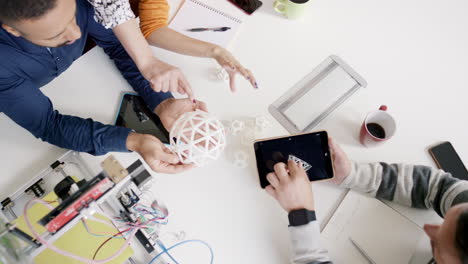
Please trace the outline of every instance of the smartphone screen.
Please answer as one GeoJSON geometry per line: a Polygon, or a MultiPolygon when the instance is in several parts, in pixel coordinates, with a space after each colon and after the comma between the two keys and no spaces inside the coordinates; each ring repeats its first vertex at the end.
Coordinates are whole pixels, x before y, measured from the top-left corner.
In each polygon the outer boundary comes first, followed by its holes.
{"type": "Polygon", "coordinates": [[[243,10],[245,12],[250,15],[262,5],[262,2],[258,0],[228,0],[236,6],[243,10]]]}
{"type": "Polygon", "coordinates": [[[430,149],[430,153],[440,169],[452,174],[455,177],[464,180],[468,180],[468,172],[465,166],[450,142],[445,142],[441,144],[434,147],[430,149]]]}
{"type": "Polygon", "coordinates": [[[333,178],[333,169],[331,156],[328,143],[328,136],[326,131],[317,132],[279,138],[259,141],[254,143],[255,154],[261,187],[264,188],[270,184],[266,178],[267,174],[274,171],[274,165],[279,162],[287,163],[289,159],[297,162],[301,161],[310,181],[324,180],[333,178]]]}
{"type": "Polygon", "coordinates": [[[166,144],[169,144],[169,133],[164,127],[162,123],[157,115],[151,111],[144,101],[140,96],[132,94],[124,94],[118,114],[116,120],[115,125],[132,129],[138,133],[145,134],[150,134],[154,136],[166,144]]]}

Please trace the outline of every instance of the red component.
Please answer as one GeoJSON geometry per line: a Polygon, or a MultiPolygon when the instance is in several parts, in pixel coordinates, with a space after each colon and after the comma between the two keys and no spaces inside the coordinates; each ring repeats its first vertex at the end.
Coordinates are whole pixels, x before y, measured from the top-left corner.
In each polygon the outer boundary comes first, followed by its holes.
{"type": "Polygon", "coordinates": [[[51,221],[47,223],[45,227],[49,232],[54,233],[78,215],[80,211],[83,207],[87,207],[89,203],[96,200],[113,187],[113,182],[109,178],[105,178],[94,186],[80,197],[79,199],[74,202],[58,215],[51,221]]]}

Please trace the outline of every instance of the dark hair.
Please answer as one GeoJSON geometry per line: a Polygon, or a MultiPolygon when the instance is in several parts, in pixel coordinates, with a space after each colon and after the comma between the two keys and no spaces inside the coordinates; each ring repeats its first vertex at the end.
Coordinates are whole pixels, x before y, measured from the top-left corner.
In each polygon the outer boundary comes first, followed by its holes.
{"type": "Polygon", "coordinates": [[[460,215],[458,219],[457,224],[455,238],[455,243],[461,260],[463,264],[468,264],[468,209],[465,209],[460,215]]]}
{"type": "Polygon", "coordinates": [[[26,19],[32,19],[39,18],[55,7],[57,0],[0,0],[0,21],[4,23],[12,22],[21,20],[26,19]]]}

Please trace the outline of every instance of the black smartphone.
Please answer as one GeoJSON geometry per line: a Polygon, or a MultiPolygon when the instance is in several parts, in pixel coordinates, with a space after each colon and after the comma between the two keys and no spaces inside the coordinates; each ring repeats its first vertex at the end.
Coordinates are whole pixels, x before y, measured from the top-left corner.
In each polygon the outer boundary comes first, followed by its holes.
{"type": "Polygon", "coordinates": [[[332,179],[334,175],[332,160],[328,142],[328,135],[326,131],[315,132],[276,138],[259,140],[254,143],[254,147],[258,172],[260,180],[261,187],[264,188],[269,185],[266,175],[274,170],[274,165],[279,162],[287,163],[289,159],[301,163],[308,176],[310,181],[316,181],[332,179]]]}
{"type": "Polygon", "coordinates": [[[117,115],[115,122],[116,126],[126,127],[134,130],[138,133],[145,134],[149,134],[153,135],[166,144],[169,144],[169,133],[164,127],[161,121],[157,115],[153,112],[148,107],[141,96],[133,94],[125,93],[122,98],[120,108],[117,115]]]}
{"type": "Polygon", "coordinates": [[[468,171],[459,156],[450,142],[445,142],[440,144],[429,149],[431,155],[439,168],[451,174],[455,177],[464,180],[468,180],[468,171]]]}
{"type": "Polygon", "coordinates": [[[236,6],[241,9],[245,12],[250,15],[255,11],[262,6],[263,3],[261,1],[257,0],[229,0],[230,2],[236,6]]]}

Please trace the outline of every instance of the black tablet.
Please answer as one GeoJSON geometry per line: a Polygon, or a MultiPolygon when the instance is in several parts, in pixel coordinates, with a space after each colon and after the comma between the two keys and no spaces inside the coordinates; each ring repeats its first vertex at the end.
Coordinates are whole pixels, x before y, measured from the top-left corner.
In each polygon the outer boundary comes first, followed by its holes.
{"type": "Polygon", "coordinates": [[[316,181],[332,179],[334,175],[332,160],[328,142],[328,135],[326,131],[316,132],[269,139],[257,140],[254,144],[257,165],[261,187],[264,188],[270,184],[266,178],[267,174],[274,171],[273,167],[276,163],[281,162],[287,163],[289,159],[297,162],[301,162],[311,181],[316,181]]]}
{"type": "Polygon", "coordinates": [[[132,94],[128,94],[128,93],[123,95],[120,108],[116,118],[115,125],[132,129],[138,133],[145,134],[149,134],[153,135],[166,144],[169,144],[169,133],[164,127],[160,119],[155,113],[151,111],[144,101],[139,95],[132,94]]]}

